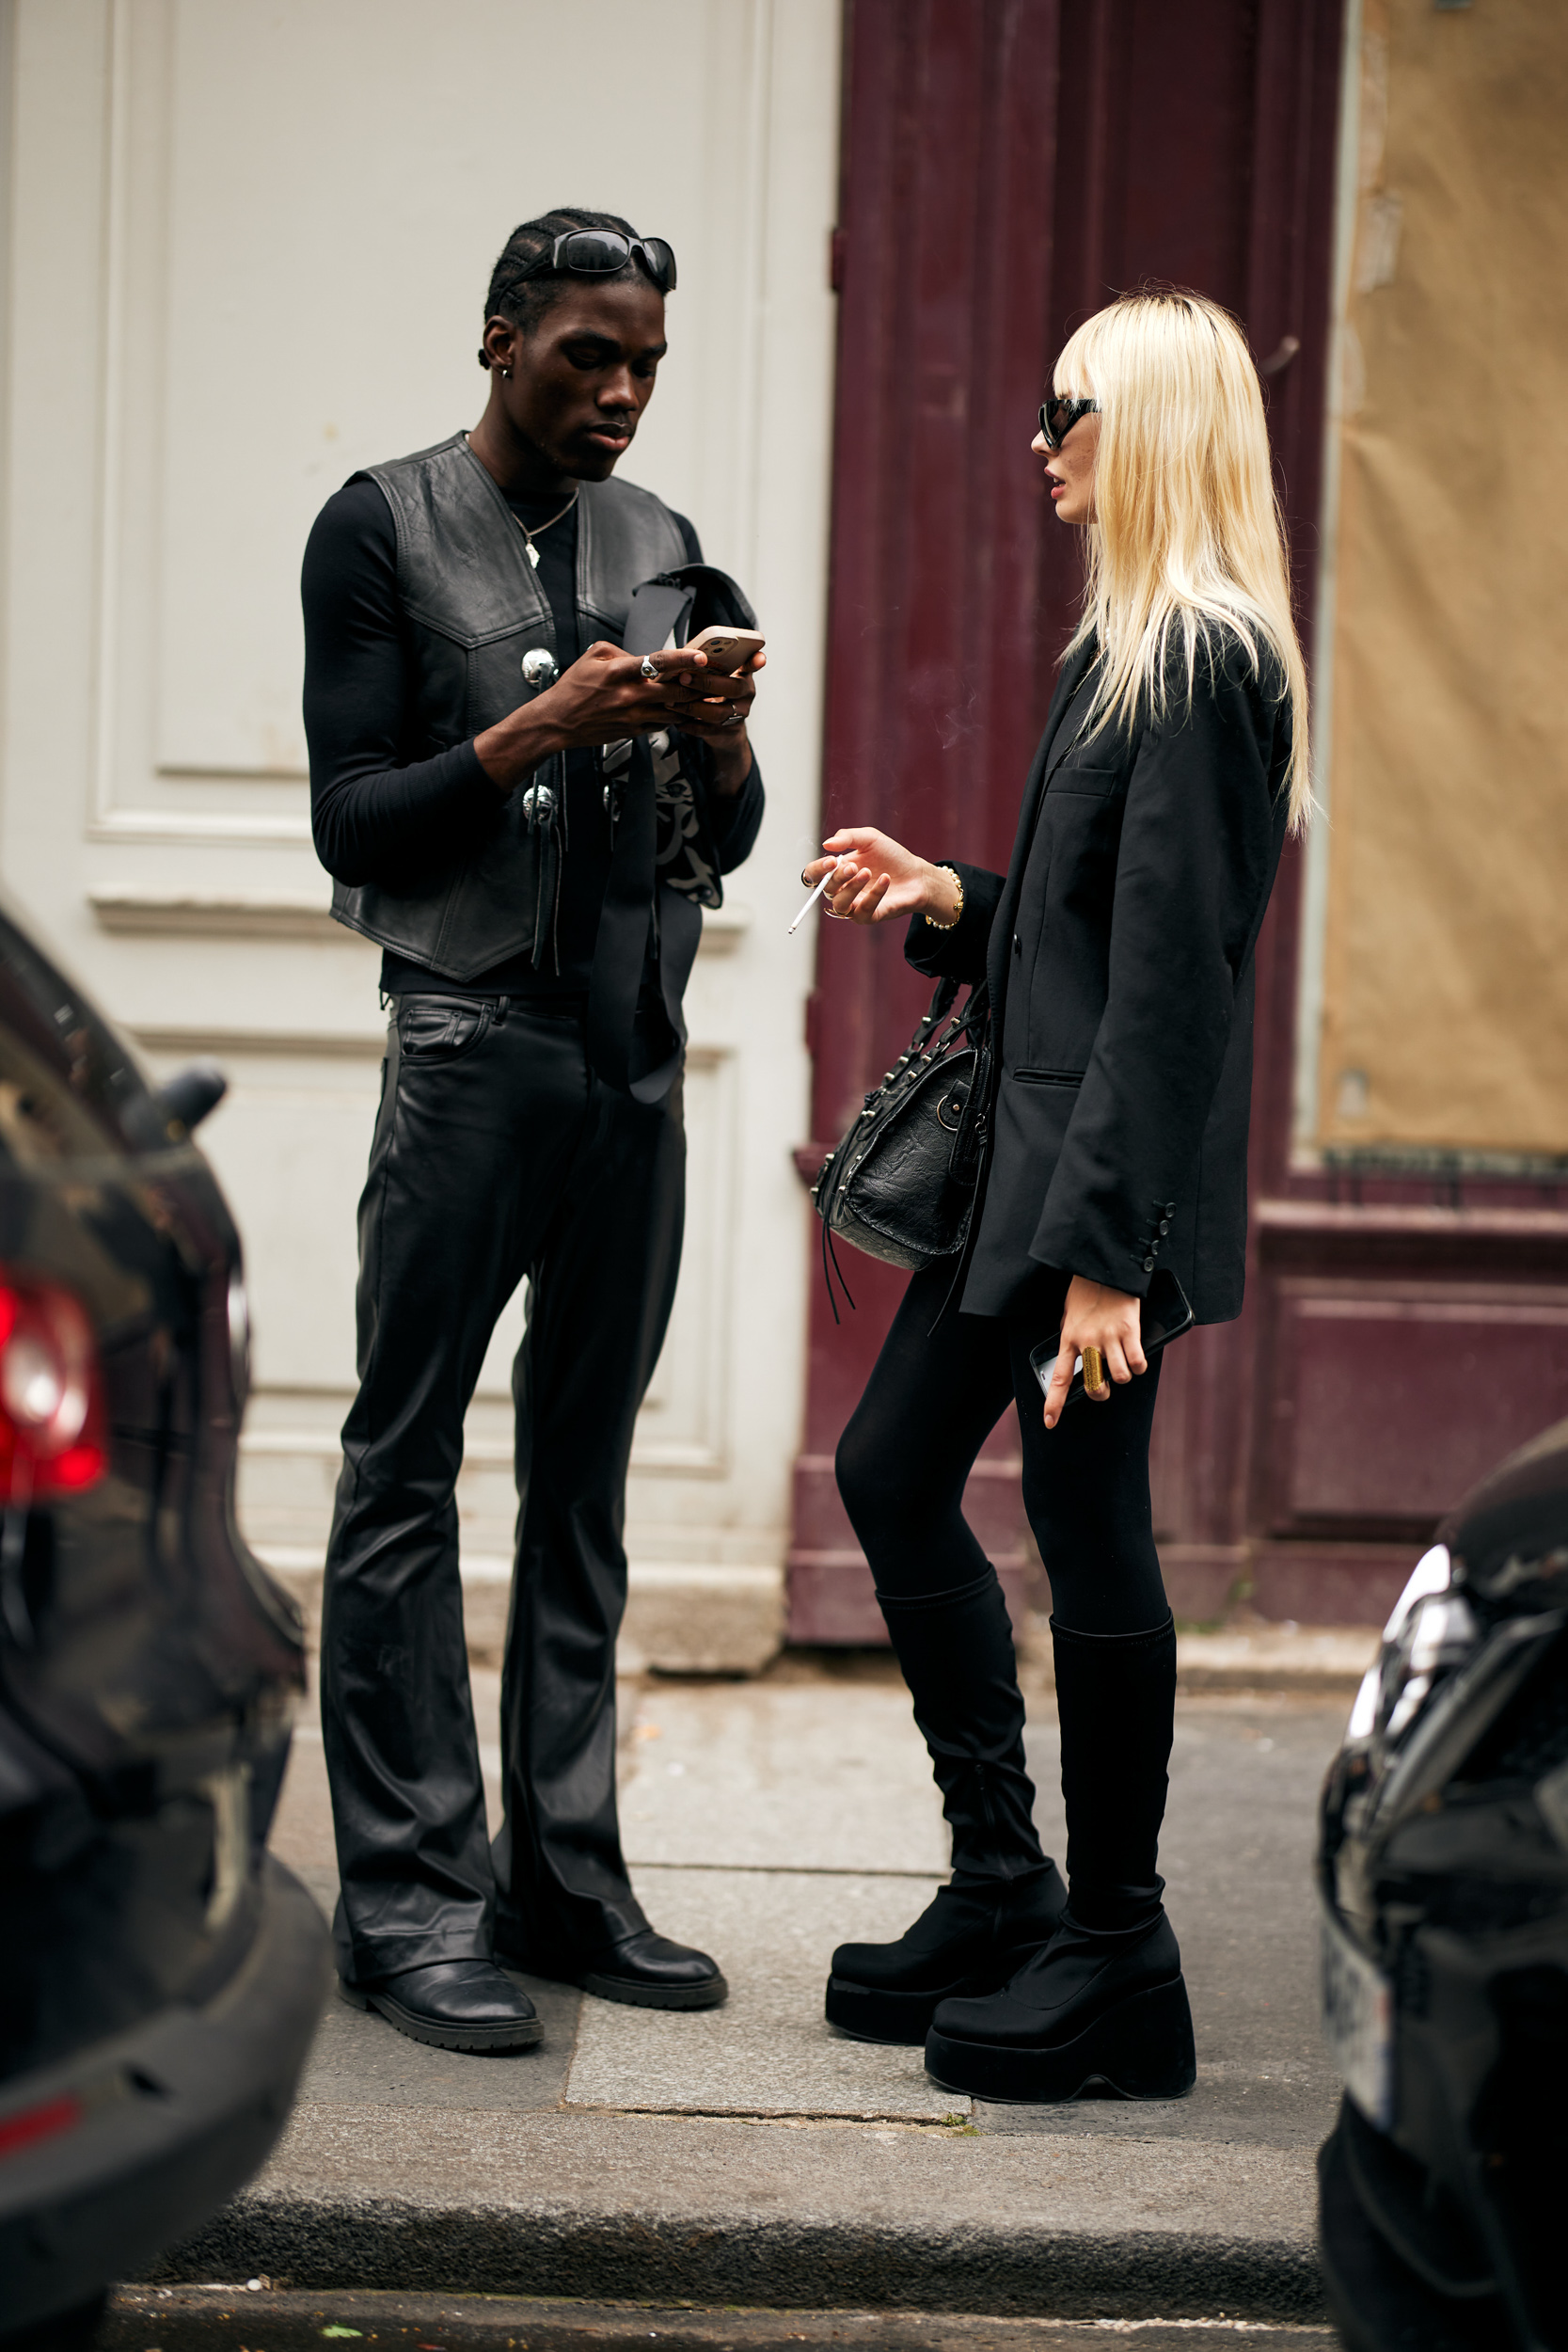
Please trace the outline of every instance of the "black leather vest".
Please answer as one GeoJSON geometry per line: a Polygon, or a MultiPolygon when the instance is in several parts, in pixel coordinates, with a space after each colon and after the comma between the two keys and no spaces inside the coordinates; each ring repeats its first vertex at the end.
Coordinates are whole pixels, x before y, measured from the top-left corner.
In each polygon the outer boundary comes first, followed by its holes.
{"type": "MultiPolygon", "coordinates": [[[[521,675],[522,657],[536,646],[557,651],[551,609],[526,553],[525,538],[496,483],[458,435],[441,445],[365,471],[388,499],[396,530],[399,591],[408,626],[413,668],[404,734],[410,759],[428,758],[485,730],[533,696],[521,675]]],[[[333,888],[333,912],[337,920],[446,977],[467,981],[514,955],[533,952],[554,898],[552,834],[530,825],[521,789],[498,799],[494,823],[478,847],[420,876],[333,888]]],[[[584,637],[622,642],[630,597],[637,585],[687,563],[687,547],[670,511],[649,491],[612,480],[581,484],[578,509],[577,589],[584,637]]]]}

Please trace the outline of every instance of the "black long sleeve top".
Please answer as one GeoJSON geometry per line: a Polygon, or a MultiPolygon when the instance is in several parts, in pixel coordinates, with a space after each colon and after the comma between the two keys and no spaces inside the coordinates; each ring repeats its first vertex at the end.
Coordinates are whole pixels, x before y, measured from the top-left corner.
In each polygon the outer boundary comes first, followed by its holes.
{"type": "MultiPolygon", "coordinates": [[[[446,860],[456,838],[481,826],[494,806],[497,787],[482,767],[470,739],[425,760],[402,760],[408,690],[408,655],[398,587],[395,529],[389,506],[374,481],[349,482],[325,503],[309,534],[302,575],[306,647],[304,712],[310,768],[312,828],[318,856],[334,878],[352,885],[425,856],[446,860]]],[[[559,967],[539,969],[520,954],[466,982],[455,981],[390,950],[384,951],[380,984],[388,994],[433,989],[446,994],[586,995],[610,859],[610,835],[594,754],[574,749],[566,759],[566,836],[558,922],[559,967]]],[[[550,604],[562,671],[583,651],[576,597],[576,507],[542,532],[556,505],[509,499],[513,511],[536,537],[540,582],[550,604]]],[[[741,863],[756,838],[764,797],[755,758],[738,794],[710,796],[709,814],[723,872],[741,863]]],[[[696,532],[677,515],[689,562],[703,560],[696,532]]]]}

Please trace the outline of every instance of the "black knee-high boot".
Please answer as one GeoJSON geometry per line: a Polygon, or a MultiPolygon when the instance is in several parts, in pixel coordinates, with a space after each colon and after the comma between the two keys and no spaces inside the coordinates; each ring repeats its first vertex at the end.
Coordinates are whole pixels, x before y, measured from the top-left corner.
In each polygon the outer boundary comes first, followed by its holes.
{"type": "Polygon", "coordinates": [[[1191,2021],[1176,1939],[1162,1906],[1156,1851],[1166,1795],[1176,1677],[1175,1625],[1126,1636],[1088,1636],[1053,1625],[1070,1896],[1057,1933],[1001,1992],[987,1999],[951,1999],[939,2007],[927,2045],[927,2069],[946,2087],[998,2101],[1042,2102],[1069,2099],[1098,2079],[1128,2097],[1175,2097],[1189,2091],[1196,2077],[1191,2021]]]}
{"type": "Polygon", "coordinates": [[[1010,1622],[999,1581],[990,1565],[983,1576],[949,1591],[912,1598],[878,1595],[932,1761],[952,1836],[953,1880],[902,1938],[891,1945],[846,1944],[834,1952],[825,2006],[830,2023],[867,2039],[913,2043],[923,2040],[940,2000],[1001,1985],[1053,1933],[1066,1896],[1055,1864],[1042,1854],[1033,1821],[1034,1790],[1023,1757],[1024,1706],[1019,1687],[1010,1622]]]}
{"type": "Polygon", "coordinates": [[[1024,1756],[1025,1708],[1019,1686],[1011,1625],[999,1579],[989,1565],[981,1577],[953,1590],[910,1598],[879,1592],[878,1599],[912,1700],[915,1722],[926,1740],[951,1832],[953,1872],[963,1879],[1010,1880],[1042,1866],[1043,1856],[1033,1822],[1034,1791],[1024,1756]]]}
{"type": "Polygon", "coordinates": [[[1159,1836],[1166,1802],[1176,1686],[1176,1639],[1173,1620],[1150,1630],[1119,1636],[1086,1635],[1052,1622],[1066,1820],[1070,1916],[1079,1927],[1101,1931],[1131,1931],[1150,1925],[1159,1914],[1164,1884],[1156,1867],[1159,1836]]]}

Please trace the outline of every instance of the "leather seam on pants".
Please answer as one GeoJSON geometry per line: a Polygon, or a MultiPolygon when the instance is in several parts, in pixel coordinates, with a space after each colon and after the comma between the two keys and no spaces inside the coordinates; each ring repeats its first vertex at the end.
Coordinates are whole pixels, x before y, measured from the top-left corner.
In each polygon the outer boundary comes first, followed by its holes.
{"type": "MultiPolygon", "coordinates": [[[[388,1059],[394,1064],[388,1073],[392,1094],[388,1147],[378,1173],[378,1193],[372,1220],[369,1220],[376,1237],[377,1251],[374,1329],[370,1349],[363,1366],[356,1365],[356,1394],[368,1385],[374,1368],[374,1358],[381,1342],[384,1261],[381,1240],[392,1156],[396,1143],[398,1101],[402,1073],[403,1049],[395,1015],[390,1026],[388,1059]]],[[[363,1448],[356,1450],[352,1462],[352,1503],[358,1504],[363,1448]]],[[[377,1115],[388,1110],[384,1098],[377,1115]]],[[[335,1504],[334,1522],[340,1516],[340,1508],[335,1504]]],[[[344,1459],[347,1466],[350,1458],[345,1445],[344,1459]]],[[[376,1138],[372,1131],[372,1155],[376,1138]]]]}

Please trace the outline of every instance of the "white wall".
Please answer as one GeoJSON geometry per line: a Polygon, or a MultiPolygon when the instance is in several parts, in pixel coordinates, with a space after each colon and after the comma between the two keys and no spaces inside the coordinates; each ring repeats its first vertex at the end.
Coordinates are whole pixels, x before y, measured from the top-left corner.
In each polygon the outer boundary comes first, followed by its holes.
{"type": "MultiPolygon", "coordinates": [[[[770,1565],[781,1559],[802,1381],[805,1207],[787,1153],[806,1133],[809,931],[784,941],[817,806],[832,324],[825,259],[836,189],[837,0],[696,0],[670,18],[629,0],[13,0],[5,385],[0,869],[12,898],[161,1069],[210,1051],[230,1070],[233,1091],[204,1135],[248,1240],[259,1379],[246,1452],[246,1522],[260,1540],[320,1541],[353,1373],[354,1209],[373,1116],[382,1033],[374,952],[325,920],[327,885],[310,851],[299,695],[298,558],[314,512],[356,467],[425,445],[477,419],[486,388],[474,358],[489,266],[514,224],[560,201],[610,207],[674,243],[682,270],[658,389],[626,470],[695,520],[707,554],[748,584],[770,642],[755,734],[770,803],[760,847],[709,927],[689,995],[693,1216],[674,1329],[639,1435],[629,1534],[634,1559],[770,1565]]],[[[515,1304],[485,1365],[462,1493],[473,1549],[502,1549],[510,1512],[507,1368],[521,1312],[515,1304]]]]}

